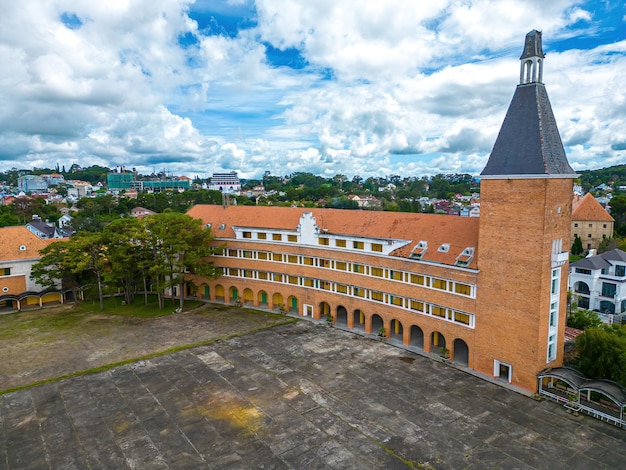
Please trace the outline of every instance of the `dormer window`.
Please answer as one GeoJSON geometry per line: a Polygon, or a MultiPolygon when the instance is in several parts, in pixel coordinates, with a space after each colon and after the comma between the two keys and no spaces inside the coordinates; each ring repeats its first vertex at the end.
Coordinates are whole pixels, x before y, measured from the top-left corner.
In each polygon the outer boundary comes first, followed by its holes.
{"type": "Polygon", "coordinates": [[[411,253],[410,257],[414,259],[421,259],[427,249],[427,242],[425,241],[420,241],[413,249],[411,253]]]}
{"type": "Polygon", "coordinates": [[[460,266],[467,266],[471,261],[474,255],[474,251],[475,251],[474,247],[466,247],[462,252],[457,258],[456,260],[456,264],[460,266]]]}
{"type": "Polygon", "coordinates": [[[450,245],[448,244],[443,244],[439,246],[437,250],[439,252],[446,253],[449,251],[450,247],[450,245]]]}
{"type": "Polygon", "coordinates": [[[20,251],[24,251],[26,250],[26,246],[24,245],[20,245],[19,249],[20,251]]]}
{"type": "Polygon", "coordinates": [[[221,223],[223,224],[220,224],[219,228],[220,230],[224,230],[226,228],[226,224],[225,223],[221,223]]]}

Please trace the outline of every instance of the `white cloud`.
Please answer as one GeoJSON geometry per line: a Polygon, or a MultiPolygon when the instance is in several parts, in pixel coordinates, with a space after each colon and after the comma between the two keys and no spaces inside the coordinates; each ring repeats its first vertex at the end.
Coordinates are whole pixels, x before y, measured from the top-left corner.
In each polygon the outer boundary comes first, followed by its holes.
{"type": "Polygon", "coordinates": [[[557,40],[602,32],[596,19],[602,4],[589,0],[485,0],[416,2],[412,0],[367,1],[333,0],[151,0],[92,2],[75,0],[24,0],[5,4],[0,22],[0,169],[73,163],[135,166],[141,170],[165,167],[179,173],[210,175],[211,171],[236,170],[247,177],[260,176],[266,169],[278,175],[302,170],[325,175],[431,174],[446,171],[480,172],[492,146],[518,80],[518,59],[526,31],[542,28],[547,55],[544,77],[570,160],[577,169],[626,161],[626,96],[622,82],[626,63],[626,41],[605,43],[582,50],[555,50],[557,40]],[[191,9],[247,15],[248,27],[228,35],[207,34],[189,14],[191,9]],[[273,65],[266,55],[268,46],[300,53],[304,68],[273,65]]]}

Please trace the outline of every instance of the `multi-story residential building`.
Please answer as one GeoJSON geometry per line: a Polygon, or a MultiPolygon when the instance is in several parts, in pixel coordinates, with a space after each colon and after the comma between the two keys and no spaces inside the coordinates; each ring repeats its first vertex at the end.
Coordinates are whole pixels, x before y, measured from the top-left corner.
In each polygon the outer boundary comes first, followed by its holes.
{"type": "Polygon", "coordinates": [[[48,185],[52,185],[52,186],[66,183],[63,175],[58,173],[53,173],[51,174],[42,174],[41,177],[46,181],[48,185]]]}
{"type": "Polygon", "coordinates": [[[107,186],[110,191],[144,191],[157,193],[170,190],[183,191],[191,188],[191,180],[187,177],[172,177],[157,179],[137,179],[135,173],[127,172],[113,172],[107,174],[107,186]]]}
{"type": "Polygon", "coordinates": [[[60,303],[64,300],[62,294],[57,292],[47,292],[31,278],[32,265],[40,259],[39,251],[47,246],[53,240],[45,240],[38,237],[23,226],[0,228],[0,310],[4,309],[17,310],[31,306],[40,306],[46,303],[60,303]]]}
{"type": "Polygon", "coordinates": [[[614,229],[614,219],[596,199],[591,193],[587,193],[583,198],[575,198],[572,207],[572,216],[570,245],[574,243],[574,239],[577,235],[582,241],[583,248],[587,250],[597,249],[602,241],[606,238],[612,238],[614,229]]]}
{"type": "Polygon", "coordinates": [[[598,255],[592,255],[570,264],[569,287],[577,297],[578,307],[594,310],[603,314],[620,314],[626,311],[626,252],[619,249],[614,249],[598,255]]]}
{"type": "Polygon", "coordinates": [[[220,191],[224,193],[228,193],[238,195],[241,190],[241,184],[236,171],[226,173],[214,173],[210,179],[210,183],[208,189],[212,190],[216,190],[220,191]]]}
{"type": "Polygon", "coordinates": [[[107,186],[110,191],[129,191],[135,188],[133,184],[135,181],[135,174],[128,172],[116,172],[107,173],[107,186]]]}
{"type": "Polygon", "coordinates": [[[29,192],[46,191],[48,187],[48,183],[42,176],[34,175],[25,175],[18,178],[18,191],[29,192]]]}
{"type": "Polygon", "coordinates": [[[542,78],[544,57],[541,46],[541,32],[533,31],[527,35],[520,67],[520,80],[486,166],[481,175],[481,217],[452,217],[448,215],[267,207],[198,205],[188,211],[213,231],[216,246],[224,247],[221,255],[214,258],[223,275],[216,279],[196,279],[196,294],[215,301],[236,302],[258,308],[284,310],[317,319],[326,317],[346,328],[385,336],[390,341],[428,353],[440,354],[470,370],[536,392],[539,372],[562,364],[564,340],[568,252],[564,245],[569,239],[574,172],[568,164],[542,78]]]}

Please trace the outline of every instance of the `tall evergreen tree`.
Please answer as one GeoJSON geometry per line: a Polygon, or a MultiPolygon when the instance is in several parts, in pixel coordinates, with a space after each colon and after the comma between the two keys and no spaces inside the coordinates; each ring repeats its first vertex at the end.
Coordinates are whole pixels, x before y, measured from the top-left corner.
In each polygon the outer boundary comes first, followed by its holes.
{"type": "Polygon", "coordinates": [[[583,255],[581,254],[584,252],[581,238],[576,235],[574,239],[574,241],[571,247],[571,254],[577,256],[583,255]]]}

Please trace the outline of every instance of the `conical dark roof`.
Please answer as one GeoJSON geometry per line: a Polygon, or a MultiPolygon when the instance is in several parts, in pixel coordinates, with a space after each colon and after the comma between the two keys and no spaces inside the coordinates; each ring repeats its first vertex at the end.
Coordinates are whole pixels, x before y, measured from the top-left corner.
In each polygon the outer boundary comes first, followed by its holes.
{"type": "Polygon", "coordinates": [[[541,176],[560,175],[564,177],[575,177],[575,171],[569,166],[545,87],[542,83],[528,83],[518,85],[486,166],[481,174],[484,177],[537,175],[541,176]]]}

